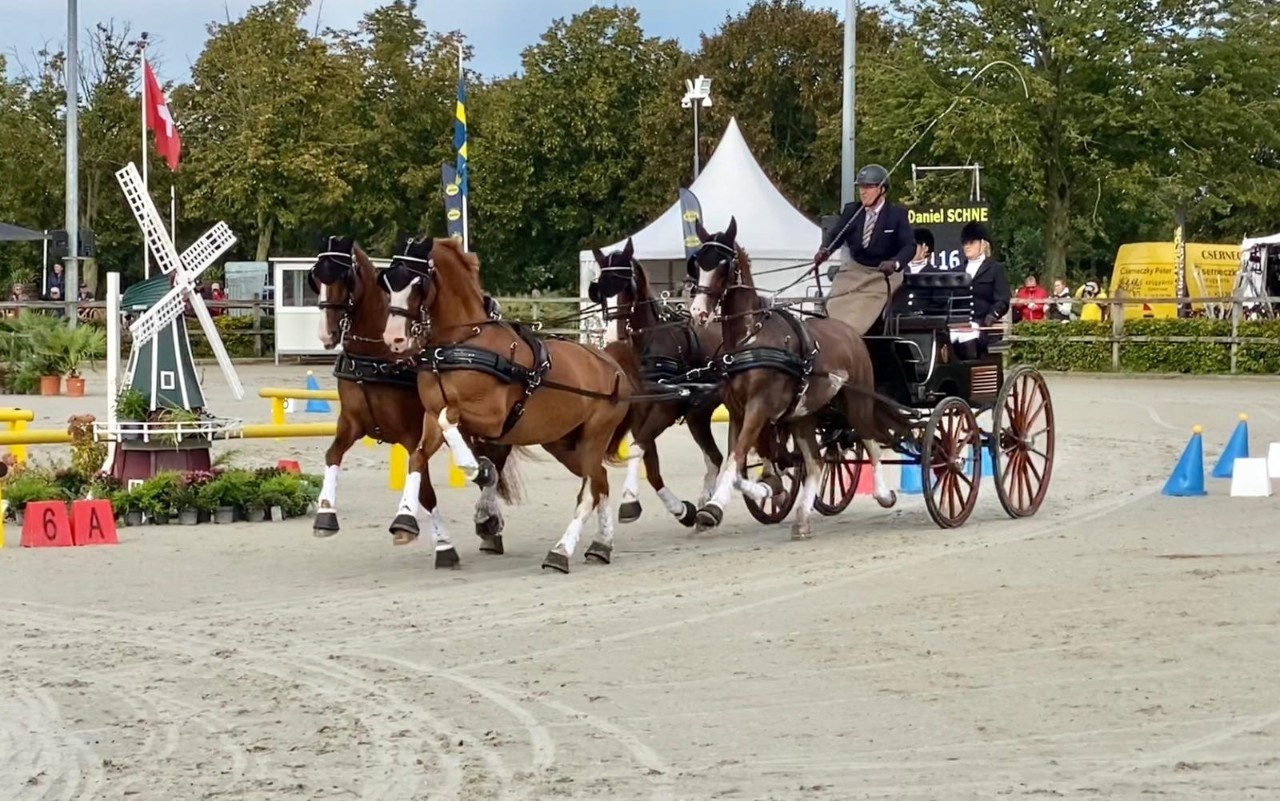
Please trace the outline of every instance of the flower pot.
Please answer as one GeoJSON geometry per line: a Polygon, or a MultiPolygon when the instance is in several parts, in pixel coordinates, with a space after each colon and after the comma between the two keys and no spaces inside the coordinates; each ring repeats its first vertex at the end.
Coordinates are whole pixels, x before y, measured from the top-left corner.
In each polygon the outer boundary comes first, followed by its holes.
{"type": "Polygon", "coordinates": [[[67,376],[66,381],[67,396],[82,397],[85,393],[85,385],[86,381],[83,377],[75,376],[67,376]]]}
{"type": "Polygon", "coordinates": [[[235,518],[235,507],[225,506],[219,507],[214,511],[213,518],[214,523],[219,524],[228,524],[234,522],[235,518]]]}
{"type": "Polygon", "coordinates": [[[138,510],[131,510],[126,512],[125,517],[125,524],[128,526],[138,526],[142,525],[143,517],[142,511],[138,510]]]}
{"type": "Polygon", "coordinates": [[[160,513],[149,518],[152,525],[168,525],[170,521],[170,517],[168,513],[160,513]]]}
{"type": "Polygon", "coordinates": [[[61,385],[62,377],[59,375],[46,375],[40,377],[40,394],[43,396],[56,396],[61,394],[61,385]]]}
{"type": "Polygon", "coordinates": [[[212,512],[204,509],[200,509],[197,514],[198,523],[210,523],[212,520],[212,512]]]}
{"type": "Polygon", "coordinates": [[[274,505],[270,507],[270,520],[273,522],[280,522],[284,520],[285,515],[282,507],[278,505],[274,505]]]}
{"type": "Polygon", "coordinates": [[[246,507],[246,520],[249,522],[264,522],[266,515],[266,511],[263,507],[257,506],[246,507]]]}
{"type": "Polygon", "coordinates": [[[21,527],[24,521],[24,509],[19,508],[14,511],[14,521],[17,526],[21,527]]]}
{"type": "Polygon", "coordinates": [[[199,512],[193,508],[183,508],[179,514],[179,524],[186,526],[198,525],[199,520],[199,512]]]}

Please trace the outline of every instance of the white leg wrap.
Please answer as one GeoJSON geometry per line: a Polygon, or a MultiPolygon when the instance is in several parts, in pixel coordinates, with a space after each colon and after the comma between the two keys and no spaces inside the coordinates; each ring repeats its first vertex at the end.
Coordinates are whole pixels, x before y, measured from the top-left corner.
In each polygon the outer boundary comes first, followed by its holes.
{"type": "Polygon", "coordinates": [[[735,473],[733,483],[734,487],[746,495],[759,502],[771,497],[773,493],[771,488],[761,482],[754,481],[750,479],[738,476],[735,473]]]}
{"type": "Polygon", "coordinates": [[[678,516],[683,515],[684,511],[683,501],[679,498],[667,487],[663,487],[657,494],[669,513],[678,516]]]}
{"type": "Polygon", "coordinates": [[[708,502],[724,509],[728,502],[737,480],[737,466],[735,461],[731,458],[726,460],[718,478],[714,492],[708,502]]]}
{"type": "Polygon", "coordinates": [[[456,425],[449,423],[446,410],[441,411],[438,421],[442,429],[444,438],[454,456],[455,463],[469,479],[474,478],[478,470],[478,462],[462,436],[456,425]]]}
{"type": "Polygon", "coordinates": [[[443,516],[438,508],[430,511],[429,529],[436,551],[447,550],[454,548],[447,533],[444,523],[443,516]]]}
{"type": "Polygon", "coordinates": [[[706,468],[704,476],[703,488],[697,505],[701,506],[710,498],[714,491],[716,484],[719,471],[716,465],[709,457],[704,454],[704,461],[706,468]]]}
{"type": "Polygon", "coordinates": [[[878,442],[864,440],[863,443],[868,453],[869,458],[872,463],[874,484],[873,495],[877,500],[888,501],[893,497],[893,492],[886,477],[884,467],[881,463],[882,450],[878,442]]]}
{"type": "Polygon", "coordinates": [[[399,514],[414,515],[418,506],[418,498],[422,477],[422,473],[414,471],[407,474],[405,485],[397,512],[399,514]]]}
{"type": "Polygon", "coordinates": [[[599,534],[598,541],[603,544],[612,546],[614,540],[615,532],[615,517],[607,495],[601,497],[597,510],[598,514],[599,534]]]}
{"type": "Polygon", "coordinates": [[[569,557],[573,557],[585,523],[593,508],[589,490],[585,487],[587,482],[584,479],[582,493],[584,498],[575,509],[575,515],[569,524],[563,536],[557,543],[554,550],[569,557]]]}
{"type": "Polygon", "coordinates": [[[622,497],[624,502],[636,500],[638,496],[640,472],[643,458],[643,450],[633,443],[629,452],[627,477],[624,482],[622,497]]]}
{"type": "Polygon", "coordinates": [[[322,487],[318,501],[318,509],[323,510],[336,511],[336,493],[338,478],[341,469],[339,465],[332,465],[325,468],[322,487]]]}

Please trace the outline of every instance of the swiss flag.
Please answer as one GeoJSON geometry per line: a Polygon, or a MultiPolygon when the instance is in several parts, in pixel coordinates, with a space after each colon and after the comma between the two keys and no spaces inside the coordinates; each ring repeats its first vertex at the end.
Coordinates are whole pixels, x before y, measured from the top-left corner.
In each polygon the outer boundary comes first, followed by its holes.
{"type": "Polygon", "coordinates": [[[170,113],[165,95],[149,64],[144,60],[144,79],[146,83],[145,100],[146,104],[145,117],[147,127],[155,132],[156,146],[157,150],[166,160],[171,170],[176,171],[179,164],[181,149],[181,142],[178,130],[170,113]]]}

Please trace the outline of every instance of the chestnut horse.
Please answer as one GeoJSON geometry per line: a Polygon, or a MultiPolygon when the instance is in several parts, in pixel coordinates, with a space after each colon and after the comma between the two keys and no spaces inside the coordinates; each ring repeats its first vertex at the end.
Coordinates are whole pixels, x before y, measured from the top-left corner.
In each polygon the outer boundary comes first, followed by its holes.
{"type": "Polygon", "coordinates": [[[697,281],[692,313],[700,325],[709,325],[714,311],[721,319],[725,353],[715,362],[726,378],[725,405],[729,411],[733,459],[720,474],[713,497],[698,512],[700,524],[708,527],[720,524],[724,508],[734,487],[760,501],[770,496],[773,488],[745,477],[746,456],[755,446],[766,459],[791,433],[804,461],[806,473],[792,530],[792,538],[805,539],[811,535],[810,517],[821,473],[817,425],[854,431],[864,442],[874,468],[875,498],[882,507],[891,507],[897,500],[882,471],[880,443],[894,444],[912,436],[909,418],[898,404],[875,393],[873,362],[861,337],[851,326],[830,317],[805,321],[785,308],[768,308],[753,285],[748,253],[736,243],[736,220],[732,218],[726,230],[711,236],[699,222],[696,230],[702,245],[689,262],[690,277],[697,281]]]}
{"type": "Polygon", "coordinates": [[[486,316],[477,258],[452,238],[410,242],[404,254],[396,256],[378,284],[389,297],[390,312],[383,339],[394,354],[416,353],[419,361],[418,389],[424,410],[421,443],[413,454],[400,514],[410,507],[418,475],[426,469],[427,460],[446,442],[460,468],[484,487],[494,476],[488,458],[477,459],[464,438],[464,432],[489,443],[519,446],[540,445],[582,480],[575,513],[563,535],[543,560],[542,566],[567,573],[584,525],[593,511],[598,515],[599,535],[586,550],[585,559],[611,562],[615,527],[604,460],[617,450],[628,429],[634,384],[623,365],[598,349],[569,340],[535,338],[528,329],[486,316]],[[432,344],[423,348],[423,334],[432,344]]]}
{"type": "MultiPolygon", "coordinates": [[[[600,269],[600,277],[589,286],[588,294],[593,302],[600,304],[607,327],[605,340],[610,353],[617,342],[630,346],[641,368],[637,381],[645,383],[648,390],[662,391],[665,381],[678,388],[681,379],[697,368],[706,368],[722,343],[720,332],[715,328],[695,327],[691,318],[653,296],[645,270],[634,257],[633,243],[629,238],[623,249],[607,256],[597,249],[591,249],[600,269]]],[[[640,464],[642,459],[648,481],[668,511],[688,528],[696,523],[696,505],[681,499],[664,486],[655,439],[684,416],[690,433],[703,453],[707,469],[699,505],[709,499],[724,460],[711,431],[712,414],[721,401],[721,389],[715,382],[707,392],[694,389],[691,397],[635,401],[631,429],[632,441],[618,519],[624,524],[639,519],[642,510],[638,498],[640,464]]],[[[718,379],[708,371],[709,382],[718,379]]]]}
{"type": "MultiPolygon", "coordinates": [[[[366,435],[403,446],[412,454],[421,440],[423,409],[417,393],[417,372],[412,366],[398,365],[382,338],[388,316],[387,298],[377,289],[378,270],[351,237],[328,237],[327,249],[320,253],[310,275],[323,313],[318,336],[326,351],[343,346],[336,365],[340,411],[335,437],[326,453],[326,467],[313,530],[315,536],[332,536],[339,531],[336,507],[336,492],[342,457],[358,439],[366,435]]],[[[476,508],[476,532],[481,538],[481,551],[502,554],[503,519],[495,496],[511,504],[515,495],[514,478],[503,469],[511,448],[490,445],[484,451],[500,473],[499,481],[483,490],[476,508]]],[[[432,522],[437,567],[457,565],[457,555],[442,527],[435,524],[438,515],[436,494],[428,476],[419,486],[418,502],[432,522]]],[[[417,520],[412,516],[392,530],[394,544],[401,545],[415,541],[419,532],[417,520]]]]}

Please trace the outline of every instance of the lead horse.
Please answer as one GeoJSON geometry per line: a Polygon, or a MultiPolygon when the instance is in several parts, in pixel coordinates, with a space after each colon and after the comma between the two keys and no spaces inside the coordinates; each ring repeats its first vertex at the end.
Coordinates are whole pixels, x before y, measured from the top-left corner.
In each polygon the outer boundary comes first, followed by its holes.
{"type": "MultiPolygon", "coordinates": [[[[606,255],[594,247],[592,251],[601,273],[588,289],[590,299],[601,306],[607,328],[606,339],[610,353],[617,343],[630,347],[640,367],[639,380],[652,390],[689,384],[720,348],[722,340],[718,329],[694,326],[692,318],[653,296],[644,267],[634,257],[633,243],[629,238],[622,249],[606,255]]],[[[642,510],[638,498],[640,466],[642,459],[647,479],[665,507],[683,525],[690,528],[696,524],[697,506],[673,494],[662,477],[656,439],[683,416],[691,435],[703,453],[707,470],[699,506],[709,498],[724,460],[712,433],[712,416],[722,397],[718,384],[701,389],[696,388],[686,396],[635,401],[631,430],[632,440],[619,514],[622,524],[639,519],[642,510]]]]}
{"type": "Polygon", "coordinates": [[[745,477],[746,455],[755,447],[767,461],[777,461],[787,435],[793,436],[805,466],[805,477],[792,530],[792,538],[803,539],[811,535],[810,517],[821,473],[817,427],[855,433],[863,440],[874,469],[874,497],[882,507],[891,508],[897,500],[882,471],[880,443],[895,444],[913,436],[907,412],[894,401],[876,394],[872,359],[863,340],[852,327],[838,320],[826,318],[805,321],[783,306],[768,307],[754,287],[748,254],[736,241],[736,219],[732,218],[725,231],[712,235],[698,222],[696,230],[702,244],[689,260],[689,275],[696,283],[692,313],[700,325],[708,325],[718,313],[726,352],[714,362],[725,380],[725,404],[729,412],[733,457],[720,473],[713,496],[698,512],[700,525],[717,526],[734,487],[760,501],[777,488],[745,477]]]}
{"type": "Polygon", "coordinates": [[[573,516],[563,535],[543,559],[542,567],[566,573],[587,519],[596,512],[600,534],[586,550],[585,559],[609,563],[612,558],[614,525],[605,460],[616,452],[629,427],[635,365],[626,368],[607,354],[586,344],[555,338],[541,339],[526,327],[490,318],[485,312],[477,258],[452,239],[427,239],[410,243],[382,276],[379,284],[389,299],[389,315],[383,340],[395,354],[418,353],[418,391],[424,409],[421,444],[413,453],[401,513],[430,457],[447,442],[460,469],[483,486],[495,478],[486,458],[477,459],[464,439],[465,434],[488,443],[512,446],[539,445],[582,480],[573,516]],[[437,344],[415,351],[424,336],[437,344]]]}
{"type": "MultiPolygon", "coordinates": [[[[325,350],[343,347],[335,366],[340,407],[335,436],[325,455],[326,467],[313,530],[315,536],[328,537],[339,532],[336,496],[342,457],[364,435],[400,445],[412,452],[421,440],[423,409],[418,396],[416,370],[399,361],[382,340],[388,315],[387,299],[377,287],[377,269],[352,237],[330,236],[309,273],[322,312],[318,336],[325,350]]],[[[501,533],[505,525],[496,498],[512,503],[517,495],[515,476],[505,466],[511,451],[508,447],[488,446],[481,452],[493,462],[500,478],[482,490],[476,509],[476,533],[481,539],[480,551],[501,554],[504,550],[501,533]]],[[[459,560],[442,527],[432,524],[437,567],[456,566],[459,560]]],[[[437,497],[425,467],[418,491],[419,507],[431,522],[437,518],[437,497]]],[[[394,545],[412,543],[419,535],[418,519],[411,515],[392,528],[394,545]]]]}

